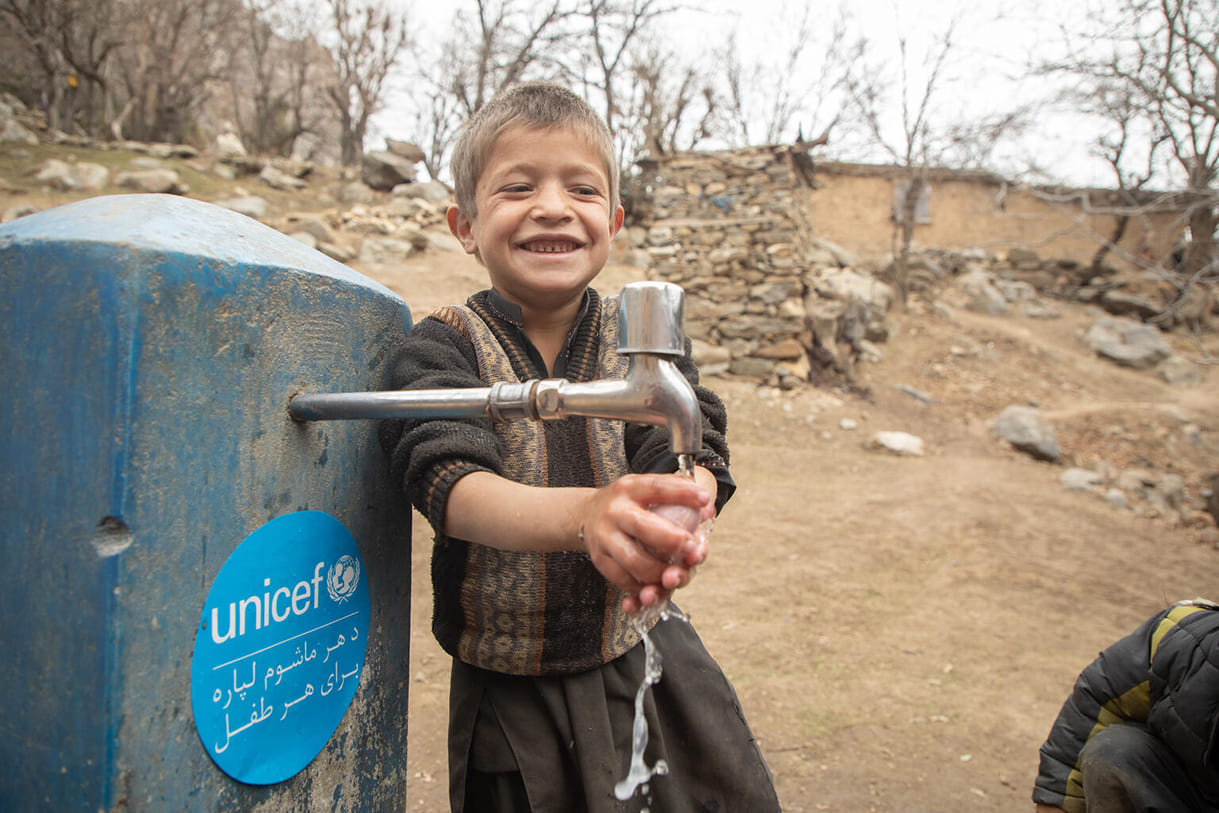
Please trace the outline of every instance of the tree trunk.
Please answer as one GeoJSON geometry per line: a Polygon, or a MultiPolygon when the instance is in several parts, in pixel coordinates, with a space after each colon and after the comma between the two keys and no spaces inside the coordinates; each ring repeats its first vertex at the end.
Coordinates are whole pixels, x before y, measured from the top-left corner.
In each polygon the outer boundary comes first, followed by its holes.
{"type": "Polygon", "coordinates": [[[1130,216],[1126,214],[1119,214],[1113,232],[1108,240],[1100,245],[1093,257],[1091,263],[1091,271],[1093,276],[1100,275],[1104,259],[1113,248],[1117,245],[1124,235],[1130,220],[1130,216]]]}

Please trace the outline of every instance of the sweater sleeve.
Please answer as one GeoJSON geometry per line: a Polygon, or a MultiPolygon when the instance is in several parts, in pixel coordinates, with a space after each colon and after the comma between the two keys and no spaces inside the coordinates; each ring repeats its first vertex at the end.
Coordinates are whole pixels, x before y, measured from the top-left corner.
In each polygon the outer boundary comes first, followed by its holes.
{"type": "Polygon", "coordinates": [[[1068,813],[1084,813],[1085,809],[1079,758],[1085,743],[1099,731],[1112,724],[1127,721],[1146,722],[1150,705],[1150,660],[1152,636],[1161,620],[1170,610],[1164,610],[1146,621],[1135,631],[1102,651],[1097,658],[1082,671],[1040,750],[1040,766],[1032,797],[1034,802],[1059,807],[1068,813]]]}
{"type": "MultiPolygon", "coordinates": [[[[480,470],[503,474],[502,447],[488,418],[409,418],[384,420],[379,427],[379,439],[390,460],[390,475],[440,537],[450,489],[463,475],[480,470]]],[[[479,378],[477,360],[472,344],[456,330],[437,319],[429,317],[416,324],[392,366],[390,388],[404,390],[474,388],[485,386],[479,378]]]]}
{"type": "MultiPolygon", "coordinates": [[[[699,383],[699,372],[691,357],[691,343],[687,337],[684,356],[677,361],[677,367],[693,387],[701,409],[703,429],[702,450],[696,457],[695,463],[710,470],[717,480],[716,509],[718,513],[735,491],[736,485],[728,468],[729,452],[726,440],[727,412],[722,400],[712,391],[699,383]]],[[[631,471],[641,473],[667,473],[676,471],[678,466],[676,456],[669,449],[669,433],[665,428],[642,424],[627,424],[625,431],[625,448],[631,471]]]]}

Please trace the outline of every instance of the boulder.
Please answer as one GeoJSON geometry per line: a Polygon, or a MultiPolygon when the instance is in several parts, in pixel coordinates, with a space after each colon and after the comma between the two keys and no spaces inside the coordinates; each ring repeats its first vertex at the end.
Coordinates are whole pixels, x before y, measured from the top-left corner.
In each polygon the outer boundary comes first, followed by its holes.
{"type": "Polygon", "coordinates": [[[58,191],[96,191],[106,186],[110,178],[109,170],[100,165],[86,162],[70,163],[56,159],[45,161],[35,179],[58,191]]]}
{"type": "Polygon", "coordinates": [[[1013,405],[1004,409],[993,423],[995,433],[1017,450],[1043,461],[1056,462],[1060,459],[1061,454],[1052,425],[1034,408],[1013,405]]]}
{"type": "Polygon", "coordinates": [[[1171,348],[1164,340],[1157,328],[1132,320],[1120,318],[1106,318],[1100,320],[1091,327],[1084,336],[1084,342],[1100,356],[1125,367],[1142,370],[1151,368],[1171,355],[1171,348]]]}
{"type": "Polygon", "coordinates": [[[413,182],[415,173],[415,162],[388,151],[374,151],[365,153],[361,165],[361,180],[372,189],[380,191],[389,191],[401,184],[413,182]]]}
{"type": "Polygon", "coordinates": [[[176,171],[168,168],[158,168],[122,172],[115,176],[116,185],[142,193],[151,193],[185,195],[190,190],[181,180],[176,171]]]}

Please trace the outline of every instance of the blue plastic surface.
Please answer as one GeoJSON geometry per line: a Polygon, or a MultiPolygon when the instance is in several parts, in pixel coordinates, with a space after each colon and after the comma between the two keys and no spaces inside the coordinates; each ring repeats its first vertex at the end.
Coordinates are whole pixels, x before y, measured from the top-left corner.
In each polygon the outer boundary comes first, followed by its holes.
{"type": "Polygon", "coordinates": [[[173,196],[125,195],[86,200],[0,225],[0,361],[5,393],[0,405],[0,546],[8,578],[0,599],[5,670],[0,670],[0,810],[245,810],[265,803],[273,809],[402,810],[405,795],[410,509],[388,480],[372,421],[297,424],[285,408],[294,393],[380,389],[389,359],[411,326],[406,304],[386,288],[255,221],[216,206],[173,196]],[[193,639],[209,588],[240,541],[279,515],[304,510],[329,513],[352,533],[370,577],[371,625],[360,691],[322,753],[291,780],[263,787],[238,783],[214,766],[194,729],[189,688],[193,639]]]}

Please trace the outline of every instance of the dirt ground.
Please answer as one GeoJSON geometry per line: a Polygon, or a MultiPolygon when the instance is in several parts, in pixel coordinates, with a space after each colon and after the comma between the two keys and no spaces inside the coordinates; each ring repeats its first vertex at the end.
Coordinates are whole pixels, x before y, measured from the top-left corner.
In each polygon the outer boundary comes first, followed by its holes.
{"type": "MultiPolygon", "coordinates": [[[[919,302],[891,317],[897,333],[883,348],[886,359],[865,369],[869,397],[809,388],[784,393],[738,379],[706,379],[728,404],[732,469],[740,488],[713,531],[711,557],[679,599],[712,653],[734,684],[772,770],[785,811],[1028,811],[1040,745],[1079,671],[1103,648],[1170,601],[1200,595],[1219,599],[1219,551],[1177,520],[1115,507],[1097,495],[1068,491],[1057,480],[1066,466],[1037,462],[992,438],[989,423],[1008,404],[1037,404],[1050,419],[1070,464],[1136,467],[1181,474],[1196,500],[1202,475],[1219,470],[1219,371],[1206,366],[1202,385],[1171,388],[1151,372],[1127,371],[1095,357],[1079,338],[1097,312],[1055,302],[1063,318],[986,317],[955,307],[950,318],[919,302]],[[865,448],[878,429],[918,434],[927,444],[923,458],[900,458],[865,448]],[[932,396],[929,405],[898,389],[902,384],[932,396]]],[[[447,810],[445,738],[448,660],[430,635],[429,528],[415,516],[408,810],[447,810]]],[[[485,286],[481,270],[458,252],[433,251],[398,266],[360,269],[403,295],[417,315],[485,286]]],[[[609,293],[643,272],[611,265],[598,287],[609,293]]],[[[1168,336],[1179,352],[1199,360],[1204,354],[1187,336],[1168,336]]],[[[1219,337],[1210,335],[1202,348],[1219,356],[1219,337]]]]}

